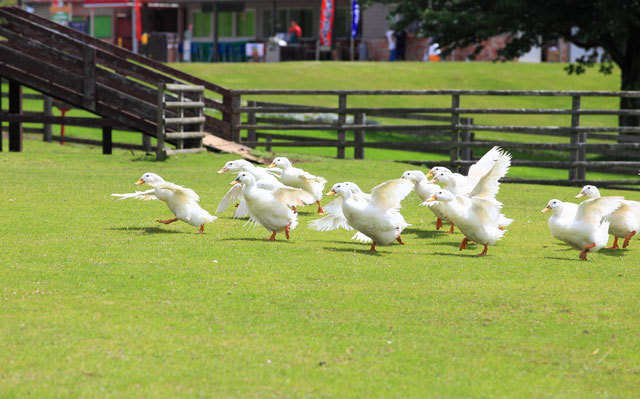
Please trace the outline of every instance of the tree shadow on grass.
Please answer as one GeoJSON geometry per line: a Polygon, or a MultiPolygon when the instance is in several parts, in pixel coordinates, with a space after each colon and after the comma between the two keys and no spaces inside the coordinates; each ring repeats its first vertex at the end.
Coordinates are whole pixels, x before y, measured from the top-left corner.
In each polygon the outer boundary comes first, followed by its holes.
{"type": "Polygon", "coordinates": [[[189,234],[183,231],[169,230],[158,227],[119,227],[117,228],[109,228],[109,230],[131,232],[135,233],[154,234],[189,234]]]}
{"type": "Polygon", "coordinates": [[[370,251],[367,249],[342,248],[332,247],[323,247],[324,250],[335,252],[359,253],[364,255],[377,256],[381,256],[384,254],[382,254],[377,251],[370,251]]]}

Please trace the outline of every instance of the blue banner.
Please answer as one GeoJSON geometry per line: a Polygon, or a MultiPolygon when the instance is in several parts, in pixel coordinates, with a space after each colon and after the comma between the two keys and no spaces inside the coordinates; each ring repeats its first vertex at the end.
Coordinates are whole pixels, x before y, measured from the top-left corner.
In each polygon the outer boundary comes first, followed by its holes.
{"type": "Polygon", "coordinates": [[[358,4],[358,0],[351,0],[352,19],[351,30],[351,36],[352,38],[356,38],[358,34],[359,23],[360,17],[360,8],[358,4]]]}

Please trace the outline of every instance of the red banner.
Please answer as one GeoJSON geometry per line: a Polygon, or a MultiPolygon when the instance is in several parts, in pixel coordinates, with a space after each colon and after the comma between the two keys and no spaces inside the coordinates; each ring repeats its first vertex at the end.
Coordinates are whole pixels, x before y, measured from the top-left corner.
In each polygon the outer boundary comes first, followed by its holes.
{"type": "Polygon", "coordinates": [[[142,26],[141,7],[140,0],[134,0],[134,7],[136,26],[136,40],[139,41],[141,40],[142,30],[142,26]]]}
{"type": "Polygon", "coordinates": [[[334,16],[335,6],[335,0],[322,0],[321,14],[320,27],[320,45],[326,46],[330,46],[332,41],[332,33],[334,16]]]}

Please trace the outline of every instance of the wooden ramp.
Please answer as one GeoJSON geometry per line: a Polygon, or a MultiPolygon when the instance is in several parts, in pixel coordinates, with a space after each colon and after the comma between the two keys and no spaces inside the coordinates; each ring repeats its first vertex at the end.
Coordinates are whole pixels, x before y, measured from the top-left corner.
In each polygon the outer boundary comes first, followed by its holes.
{"type": "MultiPolygon", "coordinates": [[[[25,11],[17,7],[0,7],[0,76],[10,81],[10,112],[0,112],[0,120],[10,121],[10,137],[18,131],[22,138],[22,123],[28,120],[21,120],[21,86],[27,87],[101,117],[100,125],[137,131],[147,136],[156,137],[158,129],[158,88],[167,84],[187,84],[203,86],[205,90],[203,101],[205,109],[209,111],[202,125],[204,146],[212,150],[230,152],[251,160],[259,161],[250,155],[251,149],[232,141],[232,91],[165,65],[25,11]],[[216,117],[210,115],[212,110],[216,117]]],[[[43,123],[66,123],[62,120],[55,122],[56,117],[43,116],[43,123]]],[[[183,146],[185,144],[168,138],[167,143],[183,146]]],[[[189,117],[193,111],[187,109],[183,116],[189,117]]],[[[176,116],[169,110],[165,117],[176,116]]],[[[31,114],[29,122],[37,122],[31,114]]]]}

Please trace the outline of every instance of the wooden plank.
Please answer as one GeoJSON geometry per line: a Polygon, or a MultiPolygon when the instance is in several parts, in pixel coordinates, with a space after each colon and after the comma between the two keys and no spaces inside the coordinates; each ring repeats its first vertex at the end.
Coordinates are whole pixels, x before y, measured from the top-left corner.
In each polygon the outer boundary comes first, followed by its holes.
{"type": "MultiPolygon", "coordinates": [[[[256,118],[256,113],[252,111],[248,111],[250,112],[247,112],[247,123],[251,125],[251,124],[255,125],[257,123],[256,118]]],[[[256,129],[248,129],[247,132],[247,140],[250,141],[257,141],[256,129]]],[[[248,101],[249,108],[255,106],[255,101],[248,101]]]]}
{"type": "Polygon", "coordinates": [[[241,121],[240,117],[240,113],[236,111],[241,105],[241,96],[233,93],[230,98],[226,97],[225,98],[232,112],[224,114],[223,120],[228,121],[231,128],[230,133],[230,140],[240,144],[241,139],[241,135],[239,125],[241,121]]]}
{"type": "Polygon", "coordinates": [[[165,138],[168,139],[182,139],[197,138],[201,138],[203,137],[208,133],[204,132],[199,131],[195,132],[181,132],[169,133],[165,133],[165,138]]]}
{"type": "Polygon", "coordinates": [[[194,153],[207,152],[206,148],[202,148],[198,147],[199,148],[191,148],[175,149],[167,148],[166,150],[166,154],[170,156],[170,155],[179,154],[187,154],[194,153]]]}
{"type": "Polygon", "coordinates": [[[156,136],[157,140],[156,155],[156,159],[160,161],[164,160],[167,155],[165,148],[164,142],[165,138],[164,111],[165,91],[165,84],[161,83],[158,88],[157,92],[156,113],[156,136]]]}
{"type": "Polygon", "coordinates": [[[177,92],[197,92],[201,93],[205,90],[204,86],[198,85],[173,84],[166,84],[165,89],[166,91],[177,92]]]}
{"type": "MultiPolygon", "coordinates": [[[[63,137],[55,135],[51,137],[53,141],[62,141],[72,143],[89,145],[96,146],[102,146],[102,140],[87,139],[67,136],[63,137]]],[[[115,148],[120,148],[134,150],[140,150],[145,151],[144,147],[141,145],[132,144],[128,143],[119,143],[115,142],[111,144],[115,148]]],[[[155,146],[150,149],[155,151],[155,146]]],[[[148,135],[144,137],[149,137],[148,135]]]]}
{"type": "Polygon", "coordinates": [[[251,154],[252,149],[246,145],[241,144],[237,143],[209,134],[207,134],[202,140],[204,146],[211,149],[216,151],[220,151],[230,153],[237,155],[249,160],[262,163],[266,163],[263,159],[255,156],[251,154]]]}
{"type": "Polygon", "coordinates": [[[110,119],[82,117],[69,117],[38,115],[12,115],[7,113],[3,113],[3,118],[8,121],[27,123],[40,123],[61,124],[73,126],[96,127],[111,126],[115,124],[115,128],[118,129],[125,126],[120,125],[116,122],[110,119]]]}
{"type": "MultiPolygon", "coordinates": [[[[450,161],[453,162],[458,160],[460,156],[460,147],[457,145],[460,141],[460,131],[454,128],[460,124],[460,116],[456,109],[460,106],[460,96],[456,94],[451,96],[452,111],[451,116],[451,123],[450,140],[451,144],[450,151],[450,161]]],[[[453,169],[454,172],[458,172],[459,169],[456,165],[453,169]]]]}
{"type": "MultiPolygon", "coordinates": [[[[18,81],[14,80],[9,80],[9,107],[8,109],[10,114],[19,115],[22,113],[22,87],[18,81]]],[[[22,123],[18,121],[9,121],[9,152],[22,152],[22,144],[23,138],[22,123]]]]}
{"type": "Polygon", "coordinates": [[[186,117],[182,118],[178,117],[176,118],[164,118],[164,124],[167,125],[182,125],[191,124],[204,123],[206,119],[203,117],[186,117]]]}
{"type": "Polygon", "coordinates": [[[204,102],[200,101],[187,101],[183,102],[175,101],[169,101],[165,103],[165,108],[175,109],[182,108],[204,108],[204,102]]]}
{"type": "Polygon", "coordinates": [[[102,129],[102,151],[103,155],[111,155],[113,146],[112,139],[112,128],[109,126],[104,126],[102,129]]]}

